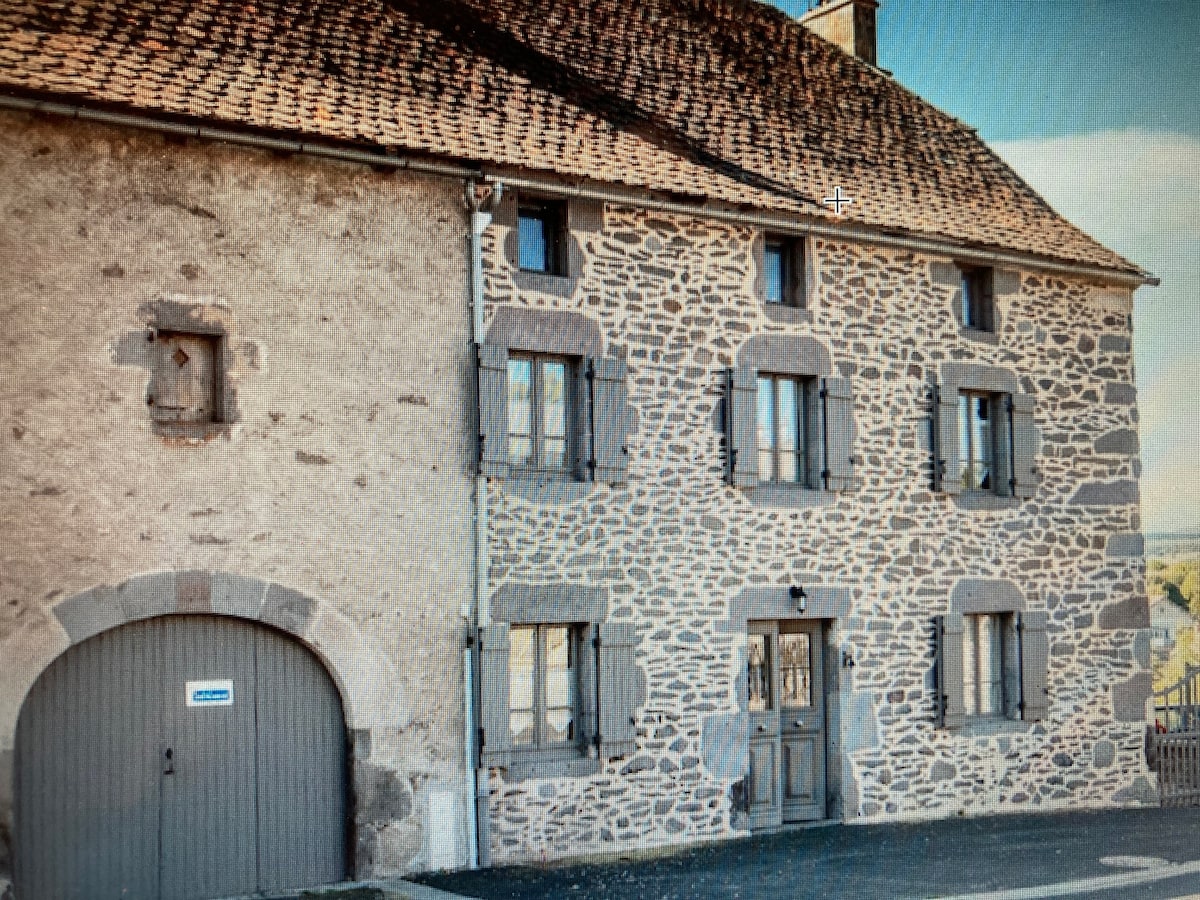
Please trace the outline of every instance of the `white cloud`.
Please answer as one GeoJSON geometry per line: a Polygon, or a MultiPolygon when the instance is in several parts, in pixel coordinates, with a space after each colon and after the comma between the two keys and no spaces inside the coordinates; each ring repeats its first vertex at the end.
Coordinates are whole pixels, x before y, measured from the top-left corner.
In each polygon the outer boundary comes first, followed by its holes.
{"type": "Polygon", "coordinates": [[[995,150],[1062,214],[1099,240],[1162,278],[1162,287],[1139,289],[1135,306],[1135,348],[1145,472],[1142,483],[1143,520],[1146,530],[1200,529],[1200,139],[1171,132],[1127,130],[997,143],[995,150]]]}

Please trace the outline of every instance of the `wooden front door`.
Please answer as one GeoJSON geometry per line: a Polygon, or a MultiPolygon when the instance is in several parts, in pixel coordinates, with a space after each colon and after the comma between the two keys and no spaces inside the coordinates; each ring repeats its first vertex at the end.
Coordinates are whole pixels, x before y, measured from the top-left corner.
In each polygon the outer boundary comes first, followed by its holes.
{"type": "Polygon", "coordinates": [[[793,620],[749,623],[747,653],[747,707],[749,718],[749,752],[748,805],[751,829],[772,829],[784,823],[822,819],[825,815],[825,706],[821,628],[818,622],[793,620]]]}

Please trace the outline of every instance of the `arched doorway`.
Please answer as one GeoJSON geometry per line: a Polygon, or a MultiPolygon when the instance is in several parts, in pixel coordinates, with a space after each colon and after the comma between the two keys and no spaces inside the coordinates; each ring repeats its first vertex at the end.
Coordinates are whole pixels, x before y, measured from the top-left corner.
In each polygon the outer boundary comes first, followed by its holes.
{"type": "Polygon", "coordinates": [[[175,615],[139,621],[102,633],[70,648],[44,671],[26,697],[17,724],[15,753],[16,885],[18,896],[43,899],[108,897],[189,900],[277,891],[343,879],[346,874],[346,744],[343,711],[338,690],[318,658],[294,639],[257,623],[219,616],[175,615]]]}

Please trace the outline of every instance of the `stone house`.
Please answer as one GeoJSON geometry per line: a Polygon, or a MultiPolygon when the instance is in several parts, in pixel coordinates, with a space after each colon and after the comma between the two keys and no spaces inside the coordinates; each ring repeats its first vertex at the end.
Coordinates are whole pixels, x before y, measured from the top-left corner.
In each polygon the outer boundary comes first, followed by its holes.
{"type": "Polygon", "coordinates": [[[853,822],[1154,803],[1142,749],[1149,663],[1131,330],[1132,291],[1154,278],[1063,221],[962,123],[928,106],[875,66],[872,0],[821,3],[802,23],[749,0],[539,3],[534,0],[359,0],[308,4],[81,1],[0,6],[0,319],[8,352],[1,386],[0,871],[22,896],[67,896],[80,885],[129,896],[211,897],[431,868],[546,859],[723,838],[809,819],[853,822]]]}

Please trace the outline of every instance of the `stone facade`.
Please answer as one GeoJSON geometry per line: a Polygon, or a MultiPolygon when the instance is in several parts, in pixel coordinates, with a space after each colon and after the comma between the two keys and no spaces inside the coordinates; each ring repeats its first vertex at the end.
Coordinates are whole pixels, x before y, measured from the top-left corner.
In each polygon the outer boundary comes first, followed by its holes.
{"type": "Polygon", "coordinates": [[[493,862],[526,861],[730,837],[747,831],[740,796],[745,776],[745,622],[772,614],[746,606],[745,597],[803,584],[811,595],[844,599],[811,604],[807,616],[825,619],[829,698],[829,816],[849,822],[1153,803],[1143,748],[1149,653],[1137,500],[1136,426],[1130,291],[1026,271],[995,272],[997,334],[984,340],[961,329],[956,313],[959,279],[951,259],[822,239],[811,240],[809,314],[783,318],[757,299],[754,228],[608,205],[600,228],[577,234],[583,261],[577,277],[546,291],[514,277],[502,222],[487,232],[484,257],[489,320],[512,307],[587,315],[598,327],[606,354],[626,359],[636,427],[629,436],[629,483],[540,492],[491,480],[490,586],[537,583],[592,587],[608,596],[608,619],[636,625],[647,698],[637,712],[637,752],[575,777],[510,777],[502,768],[490,771],[487,816],[493,862]],[[725,375],[748,342],[767,334],[816,340],[855,389],[857,489],[766,497],[726,483],[722,423],[725,375]],[[1047,613],[1049,715],[1041,722],[993,722],[950,731],[936,727],[934,616],[950,612],[956,589],[967,582],[998,585],[1030,611],[1047,613]],[[930,389],[965,366],[1001,370],[1036,401],[1040,486],[1030,499],[952,497],[933,490],[930,389]]]}
{"type": "Polygon", "coordinates": [[[271,623],[315,649],[342,692],[354,763],[354,873],[360,877],[466,863],[471,794],[464,778],[462,652],[472,576],[470,496],[474,451],[465,214],[460,183],[376,172],[366,168],[2,112],[0,119],[0,326],[6,363],[0,386],[0,571],[0,880],[10,869],[12,747],[16,720],[25,692],[56,655],[93,632],[145,615],[206,610],[271,623]],[[198,440],[157,434],[148,412],[147,328],[173,309],[223,323],[231,359],[226,374],[236,397],[229,423],[198,440]]]}

